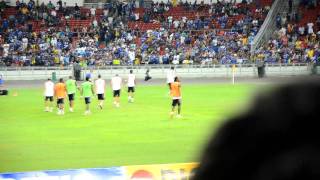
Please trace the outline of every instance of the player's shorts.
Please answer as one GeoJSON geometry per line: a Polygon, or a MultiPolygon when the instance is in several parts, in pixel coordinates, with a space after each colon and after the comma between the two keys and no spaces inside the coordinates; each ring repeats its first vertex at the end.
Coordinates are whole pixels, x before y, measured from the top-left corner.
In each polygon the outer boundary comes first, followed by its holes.
{"type": "Polygon", "coordinates": [[[135,92],[135,87],[128,87],[128,92],[135,92]]]}
{"type": "Polygon", "coordinates": [[[53,96],[46,96],[45,98],[45,102],[46,101],[50,100],[51,103],[53,100],[53,96]]]}
{"type": "Polygon", "coordinates": [[[68,94],[68,97],[69,101],[73,101],[75,96],[74,92],[73,94],[68,94]]]}
{"type": "Polygon", "coordinates": [[[176,105],[180,106],[181,104],[181,99],[173,99],[172,104],[172,106],[176,106],[176,105]]]}
{"type": "Polygon", "coordinates": [[[57,100],[57,104],[64,104],[64,98],[58,98],[57,100]]]}
{"type": "Polygon", "coordinates": [[[91,102],[91,101],[90,97],[85,97],[85,104],[90,104],[91,102]]]}
{"type": "Polygon", "coordinates": [[[113,97],[120,97],[120,90],[114,90],[113,93],[113,97]]]}
{"type": "Polygon", "coordinates": [[[104,100],[104,94],[97,94],[98,100],[104,100]]]}

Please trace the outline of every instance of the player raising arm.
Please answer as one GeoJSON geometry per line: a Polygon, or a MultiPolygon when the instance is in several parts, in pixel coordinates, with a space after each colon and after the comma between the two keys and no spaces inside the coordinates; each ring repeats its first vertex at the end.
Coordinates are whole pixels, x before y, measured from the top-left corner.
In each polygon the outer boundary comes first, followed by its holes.
{"type": "Polygon", "coordinates": [[[112,77],[111,81],[111,85],[113,92],[114,101],[114,105],[117,107],[120,107],[120,95],[122,83],[122,81],[121,77],[117,76],[119,75],[117,74],[113,77],[112,77]]]}
{"type": "Polygon", "coordinates": [[[58,111],[57,114],[59,115],[63,115],[64,113],[64,99],[66,96],[66,86],[62,78],[60,78],[58,83],[55,86],[55,96],[57,100],[58,111]]]}
{"type": "Polygon", "coordinates": [[[128,76],[128,80],[127,84],[128,88],[128,102],[129,102],[133,103],[134,101],[134,95],[136,82],[135,77],[134,73],[133,75],[133,70],[130,70],[130,72],[128,76]]]}
{"type": "Polygon", "coordinates": [[[91,97],[95,94],[93,84],[94,83],[90,82],[90,78],[88,77],[86,77],[86,81],[81,84],[81,95],[84,97],[86,106],[86,110],[84,114],[84,115],[88,115],[91,114],[90,108],[89,106],[91,102],[91,97]]]}
{"type": "Polygon", "coordinates": [[[101,79],[101,75],[99,73],[98,78],[95,82],[95,86],[97,97],[99,102],[99,106],[101,110],[103,107],[103,105],[105,97],[104,98],[106,84],[105,81],[106,80],[101,79]]]}
{"type": "Polygon", "coordinates": [[[172,110],[170,114],[171,118],[173,117],[175,113],[174,110],[175,112],[175,107],[178,106],[178,111],[177,118],[181,118],[182,117],[180,113],[181,113],[181,85],[180,81],[178,77],[175,77],[174,80],[173,84],[172,82],[171,85],[170,89],[172,100],[172,110]]]}
{"type": "Polygon", "coordinates": [[[54,84],[49,77],[48,79],[45,83],[44,85],[45,87],[45,93],[44,91],[45,99],[45,111],[48,112],[52,112],[53,108],[52,105],[54,93],[54,84]]]}

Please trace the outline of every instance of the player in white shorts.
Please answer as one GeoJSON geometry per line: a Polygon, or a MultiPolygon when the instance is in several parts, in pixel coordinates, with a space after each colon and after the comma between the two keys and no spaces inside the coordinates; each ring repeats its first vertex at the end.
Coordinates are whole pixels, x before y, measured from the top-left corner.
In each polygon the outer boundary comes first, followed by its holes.
{"type": "Polygon", "coordinates": [[[45,111],[48,112],[52,112],[53,108],[52,105],[54,93],[54,83],[52,82],[50,78],[48,78],[48,80],[44,83],[45,89],[44,93],[45,99],[45,111]]]}
{"type": "Polygon", "coordinates": [[[128,76],[127,84],[128,88],[128,102],[132,102],[130,103],[134,102],[134,96],[136,82],[135,77],[135,75],[133,74],[133,70],[130,70],[130,72],[128,76]]]}
{"type": "Polygon", "coordinates": [[[98,106],[99,106],[101,110],[103,107],[105,96],[104,97],[105,91],[105,89],[106,85],[105,80],[101,79],[101,75],[99,73],[98,78],[95,82],[95,86],[97,97],[99,102],[98,106]]]}
{"type": "Polygon", "coordinates": [[[112,76],[111,83],[111,87],[113,91],[114,103],[114,104],[116,107],[120,107],[120,95],[122,83],[122,81],[121,76],[120,78],[118,74],[116,74],[113,78],[112,76]]]}

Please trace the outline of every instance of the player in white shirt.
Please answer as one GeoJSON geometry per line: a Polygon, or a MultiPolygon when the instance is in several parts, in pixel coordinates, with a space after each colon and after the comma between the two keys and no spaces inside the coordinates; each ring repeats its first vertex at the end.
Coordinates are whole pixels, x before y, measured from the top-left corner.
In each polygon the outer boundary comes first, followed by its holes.
{"type": "Polygon", "coordinates": [[[99,103],[100,110],[101,109],[103,108],[103,105],[105,97],[104,98],[106,84],[105,81],[106,80],[101,79],[101,75],[99,73],[98,78],[95,82],[95,84],[96,92],[99,103]]]}
{"type": "Polygon", "coordinates": [[[171,90],[171,83],[175,82],[174,81],[174,77],[175,79],[176,75],[174,67],[171,67],[169,71],[167,73],[167,83],[169,87],[169,90],[171,90]]]}
{"type": "Polygon", "coordinates": [[[133,74],[133,70],[130,70],[130,72],[128,76],[127,84],[128,88],[128,102],[132,102],[130,103],[134,102],[134,96],[136,82],[135,77],[135,75],[133,74]]]}
{"type": "Polygon", "coordinates": [[[114,104],[116,107],[120,107],[120,94],[122,83],[122,81],[121,76],[120,78],[118,74],[116,74],[113,78],[112,76],[111,83],[111,87],[113,91],[114,103],[114,104]]]}
{"type": "Polygon", "coordinates": [[[48,79],[45,83],[44,85],[45,87],[44,95],[45,97],[45,111],[48,112],[52,112],[53,108],[52,105],[54,93],[54,84],[49,77],[48,79]]]}

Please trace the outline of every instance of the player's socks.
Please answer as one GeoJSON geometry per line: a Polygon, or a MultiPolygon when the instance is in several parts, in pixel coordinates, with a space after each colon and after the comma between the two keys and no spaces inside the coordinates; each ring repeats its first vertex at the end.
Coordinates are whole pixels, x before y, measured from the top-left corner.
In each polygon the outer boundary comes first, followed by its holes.
{"type": "Polygon", "coordinates": [[[62,110],[58,109],[57,114],[60,115],[61,115],[61,111],[62,110]]]}
{"type": "Polygon", "coordinates": [[[45,112],[49,112],[49,107],[46,107],[45,110],[45,112]]]}
{"type": "Polygon", "coordinates": [[[181,118],[183,117],[179,114],[175,117],[180,118],[181,118]]]}
{"type": "Polygon", "coordinates": [[[131,102],[133,103],[134,102],[134,98],[131,98],[131,102]]]}
{"type": "Polygon", "coordinates": [[[61,110],[61,115],[64,115],[64,110],[61,110]]]}
{"type": "Polygon", "coordinates": [[[53,112],[53,108],[51,106],[49,109],[49,112],[53,112]]]}
{"type": "Polygon", "coordinates": [[[118,103],[116,103],[116,107],[119,108],[120,106],[120,104],[118,103]]]}
{"type": "Polygon", "coordinates": [[[71,109],[70,107],[69,111],[72,112],[74,112],[72,107],[71,109]]]}
{"type": "Polygon", "coordinates": [[[86,110],[84,114],[85,115],[90,115],[91,113],[91,111],[90,110],[86,110]]]}
{"type": "Polygon", "coordinates": [[[173,118],[174,114],[174,112],[172,110],[170,113],[170,118],[173,118]]]}

